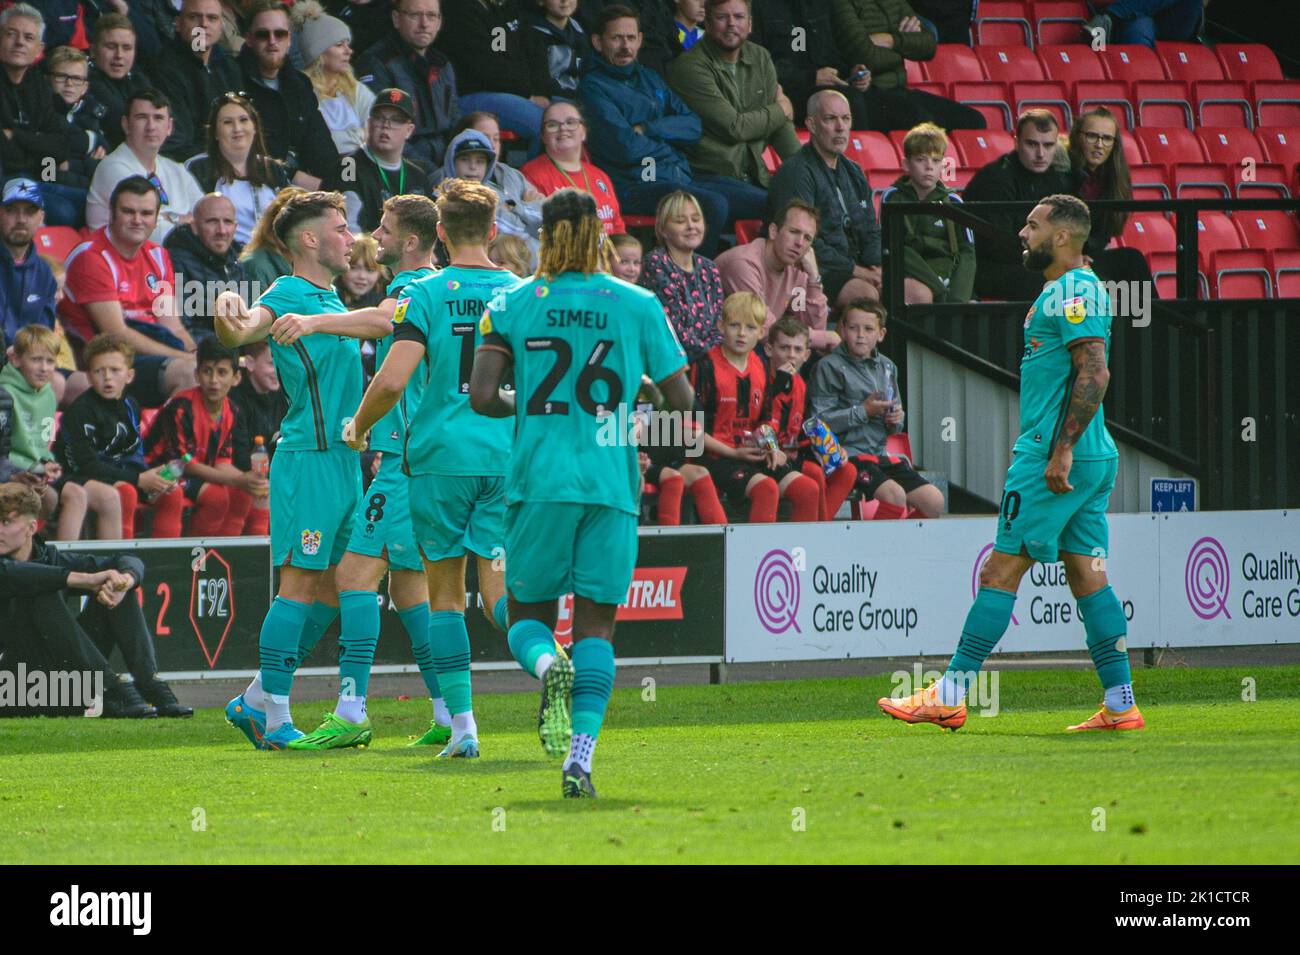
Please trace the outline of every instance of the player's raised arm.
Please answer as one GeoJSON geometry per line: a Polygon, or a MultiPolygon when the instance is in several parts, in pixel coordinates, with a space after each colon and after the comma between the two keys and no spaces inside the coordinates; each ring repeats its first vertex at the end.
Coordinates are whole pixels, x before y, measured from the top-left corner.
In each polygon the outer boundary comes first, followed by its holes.
{"type": "Polygon", "coordinates": [[[1074,380],[1070,402],[1053,445],[1052,454],[1044,473],[1049,489],[1058,494],[1067,492],[1073,489],[1068,480],[1073,461],[1073,447],[1087,429],[1102,403],[1110,377],[1106,362],[1105,343],[1099,339],[1079,339],[1070,347],[1074,380]]]}
{"type": "Polygon", "coordinates": [[[394,342],[383,363],[371,382],[353,418],[354,432],[348,443],[355,450],[364,450],[367,434],[375,424],[397,404],[411,376],[425,356],[425,348],[420,342],[412,340],[399,340],[394,342]]]}
{"type": "Polygon", "coordinates": [[[270,334],[279,345],[290,345],[305,335],[318,334],[329,334],[360,339],[378,339],[392,333],[393,306],[386,300],[381,305],[339,314],[321,314],[313,315],[285,314],[275,320],[270,329],[270,334]]]}
{"type": "Polygon", "coordinates": [[[227,291],[220,294],[215,301],[213,310],[214,328],[218,338],[226,347],[236,348],[266,338],[275,319],[274,313],[260,305],[249,309],[241,296],[235,291],[227,291]]]}

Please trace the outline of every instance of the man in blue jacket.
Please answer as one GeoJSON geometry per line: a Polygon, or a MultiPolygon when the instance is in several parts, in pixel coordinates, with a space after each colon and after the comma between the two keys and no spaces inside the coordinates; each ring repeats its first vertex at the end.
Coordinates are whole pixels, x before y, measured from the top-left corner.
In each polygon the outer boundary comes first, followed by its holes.
{"type": "Polygon", "coordinates": [[[0,199],[0,319],[3,323],[3,344],[12,343],[18,330],[27,325],[38,324],[53,329],[55,320],[55,300],[57,285],[49,265],[38,256],[33,240],[35,234],[44,224],[44,204],[39,186],[30,179],[16,178],[5,183],[0,199]]]}
{"type": "MultiPolygon", "coordinates": [[[[713,177],[707,187],[696,182],[681,148],[696,143],[701,137],[701,120],[657,73],[636,62],[643,38],[637,13],[628,7],[609,6],[600,12],[599,30],[591,35],[595,52],[579,85],[589,131],[588,146],[593,162],[611,176],[623,214],[652,215],[660,198],[678,189],[688,191],[700,201],[707,231],[699,253],[708,257],[715,255],[718,237],[734,220],[727,194],[730,185],[713,177]]],[[[734,179],[736,190],[755,188],[734,179]]]]}

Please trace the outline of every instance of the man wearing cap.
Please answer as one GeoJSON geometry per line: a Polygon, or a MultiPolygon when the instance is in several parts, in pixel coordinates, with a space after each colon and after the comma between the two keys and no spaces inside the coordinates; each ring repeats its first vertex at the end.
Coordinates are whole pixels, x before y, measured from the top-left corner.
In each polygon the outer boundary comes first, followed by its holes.
{"type": "Polygon", "coordinates": [[[343,193],[346,201],[349,227],[355,231],[371,232],[378,227],[384,202],[390,197],[403,194],[429,195],[429,174],[422,165],[404,157],[404,149],[415,129],[412,97],[402,89],[388,88],[379,91],[367,120],[367,147],[339,159],[334,170],[325,180],[321,189],[343,193]]]}
{"type": "Polygon", "coordinates": [[[398,0],[390,14],[397,33],[389,33],[362,54],[357,67],[358,79],[377,91],[389,88],[400,88],[411,96],[415,107],[415,130],[406,147],[406,154],[432,170],[441,165],[451,128],[460,117],[455,71],[448,58],[432,45],[442,25],[440,0],[398,0]]]}
{"type": "Polygon", "coordinates": [[[3,344],[11,344],[18,330],[27,325],[36,324],[50,328],[54,327],[57,285],[49,265],[37,254],[33,241],[36,232],[44,223],[44,204],[39,186],[31,179],[17,178],[5,182],[0,199],[0,318],[3,323],[3,344]]]}
{"type": "Polygon", "coordinates": [[[338,152],[320,110],[320,104],[310,80],[288,62],[291,36],[288,9],[278,0],[255,0],[248,11],[249,21],[245,45],[238,58],[245,91],[259,113],[268,154],[289,164],[294,184],[309,190],[317,189],[338,163],[338,152]]]}

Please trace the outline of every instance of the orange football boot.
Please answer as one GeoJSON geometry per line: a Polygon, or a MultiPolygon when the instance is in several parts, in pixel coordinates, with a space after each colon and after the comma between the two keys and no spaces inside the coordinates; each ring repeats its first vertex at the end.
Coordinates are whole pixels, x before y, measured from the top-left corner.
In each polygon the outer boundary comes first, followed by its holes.
{"type": "Polygon", "coordinates": [[[938,703],[936,683],[903,699],[884,697],[877,700],[879,708],[887,715],[910,724],[923,723],[932,723],[946,729],[954,731],[963,726],[967,718],[967,709],[964,704],[957,706],[947,706],[938,703]]]}
{"type": "Polygon", "coordinates": [[[1067,727],[1069,732],[1096,730],[1110,730],[1114,731],[1143,729],[1146,724],[1136,704],[1127,710],[1117,713],[1109,710],[1103,703],[1098,712],[1085,722],[1067,727]]]}

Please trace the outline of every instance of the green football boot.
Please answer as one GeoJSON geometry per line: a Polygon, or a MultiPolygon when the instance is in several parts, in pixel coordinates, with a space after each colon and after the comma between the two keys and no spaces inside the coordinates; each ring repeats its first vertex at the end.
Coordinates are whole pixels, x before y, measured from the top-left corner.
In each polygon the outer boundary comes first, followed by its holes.
{"type": "Polygon", "coordinates": [[[538,735],[544,749],[548,756],[559,757],[568,754],[572,734],[571,723],[571,696],[574,677],[573,665],[567,657],[557,657],[546,670],[542,680],[543,685],[538,720],[538,735]]]}
{"type": "Polygon", "coordinates": [[[408,747],[427,746],[443,746],[451,740],[451,727],[439,725],[436,720],[432,720],[428,731],[414,741],[408,743],[408,747]]]}
{"type": "Polygon", "coordinates": [[[372,741],[371,723],[368,717],[361,723],[351,723],[330,712],[317,729],[287,744],[288,749],[299,750],[323,750],[366,746],[372,741]]]}

